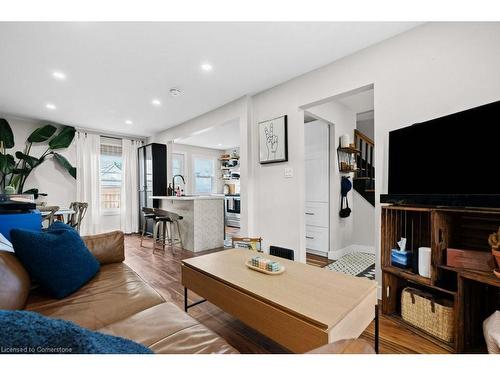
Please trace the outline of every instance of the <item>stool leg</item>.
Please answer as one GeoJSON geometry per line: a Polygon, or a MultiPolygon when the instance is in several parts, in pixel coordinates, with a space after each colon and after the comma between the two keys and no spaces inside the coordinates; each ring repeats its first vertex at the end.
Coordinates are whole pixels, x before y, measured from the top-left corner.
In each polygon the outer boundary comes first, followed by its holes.
{"type": "Polygon", "coordinates": [[[170,245],[172,254],[175,254],[175,247],[174,249],[175,242],[174,231],[174,227],[173,229],[174,222],[170,222],[170,245]]]}
{"type": "Polygon", "coordinates": [[[158,221],[155,224],[153,234],[153,253],[156,247],[157,239],[157,235],[159,238],[159,234],[158,232],[160,223],[162,222],[158,221]]]}
{"type": "Polygon", "coordinates": [[[165,244],[166,238],[167,224],[166,222],[162,222],[162,227],[163,239],[162,244],[164,253],[165,251],[165,244]]]}
{"type": "Polygon", "coordinates": [[[143,247],[143,241],[145,234],[147,226],[147,220],[148,219],[144,218],[144,222],[141,235],[140,246],[143,247]]]}
{"type": "Polygon", "coordinates": [[[166,224],[166,238],[167,244],[171,245],[171,232],[172,234],[171,228],[171,224],[172,223],[168,222],[166,224]]]}
{"type": "Polygon", "coordinates": [[[180,246],[182,250],[183,248],[182,239],[180,230],[179,221],[176,221],[177,231],[178,231],[180,246]]]}

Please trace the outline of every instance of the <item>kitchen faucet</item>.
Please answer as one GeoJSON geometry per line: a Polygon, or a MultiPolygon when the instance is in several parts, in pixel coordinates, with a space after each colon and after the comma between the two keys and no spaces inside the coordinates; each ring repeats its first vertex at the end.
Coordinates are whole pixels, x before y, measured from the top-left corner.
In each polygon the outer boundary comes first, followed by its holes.
{"type": "Polygon", "coordinates": [[[175,181],[176,177],[180,177],[185,185],[185,180],[183,176],[179,174],[178,175],[174,175],[172,179],[172,185],[173,191],[172,195],[173,195],[177,194],[174,192],[176,192],[175,185],[175,181]]]}

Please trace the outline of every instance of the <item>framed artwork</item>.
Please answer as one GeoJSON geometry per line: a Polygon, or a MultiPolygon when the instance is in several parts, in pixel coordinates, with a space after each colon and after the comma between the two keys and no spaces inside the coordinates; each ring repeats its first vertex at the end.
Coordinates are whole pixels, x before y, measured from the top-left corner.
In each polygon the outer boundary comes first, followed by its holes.
{"type": "Polygon", "coordinates": [[[264,164],[280,162],[284,162],[288,160],[287,139],[287,116],[285,115],[280,117],[258,123],[259,129],[259,160],[261,164],[264,164]]]}

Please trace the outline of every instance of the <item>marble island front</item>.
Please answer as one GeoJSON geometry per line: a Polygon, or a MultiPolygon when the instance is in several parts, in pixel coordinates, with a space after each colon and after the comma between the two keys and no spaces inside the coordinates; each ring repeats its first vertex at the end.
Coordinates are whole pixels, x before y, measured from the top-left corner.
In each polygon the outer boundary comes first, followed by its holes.
{"type": "Polygon", "coordinates": [[[220,248],[224,246],[224,195],[220,194],[216,195],[184,196],[179,197],[171,196],[152,196],[152,199],[156,199],[161,201],[160,208],[180,215],[184,218],[179,222],[184,249],[194,252],[204,251],[216,248],[220,248]]]}

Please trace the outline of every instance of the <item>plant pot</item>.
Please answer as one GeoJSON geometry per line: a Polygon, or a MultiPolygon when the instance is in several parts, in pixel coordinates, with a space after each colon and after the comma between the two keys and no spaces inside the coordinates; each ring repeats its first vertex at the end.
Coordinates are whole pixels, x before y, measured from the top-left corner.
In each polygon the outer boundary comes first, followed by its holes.
{"type": "Polygon", "coordinates": [[[497,269],[499,269],[500,271],[500,250],[496,250],[492,249],[492,253],[496,261],[497,269]]]}

